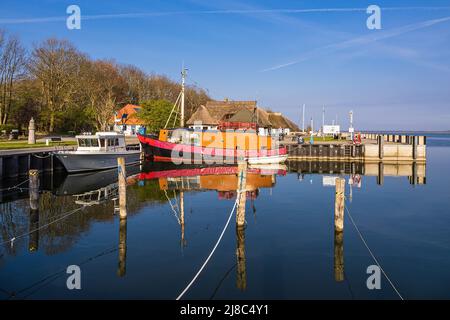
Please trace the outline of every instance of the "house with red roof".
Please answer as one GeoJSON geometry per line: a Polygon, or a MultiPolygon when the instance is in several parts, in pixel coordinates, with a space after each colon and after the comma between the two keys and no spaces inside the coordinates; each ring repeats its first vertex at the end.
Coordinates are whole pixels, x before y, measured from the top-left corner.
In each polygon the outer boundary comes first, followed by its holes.
{"type": "Polygon", "coordinates": [[[112,119],[111,123],[114,131],[126,134],[127,135],[135,135],[140,128],[144,126],[144,122],[139,118],[139,114],[141,107],[136,105],[128,104],[124,106],[124,107],[117,111],[112,119]]]}

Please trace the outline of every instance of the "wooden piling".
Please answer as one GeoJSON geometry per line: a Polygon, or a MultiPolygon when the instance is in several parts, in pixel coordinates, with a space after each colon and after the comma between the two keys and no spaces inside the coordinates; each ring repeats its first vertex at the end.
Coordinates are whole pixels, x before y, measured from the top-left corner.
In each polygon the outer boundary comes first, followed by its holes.
{"type": "Polygon", "coordinates": [[[384,155],[384,137],[381,135],[380,134],[377,138],[378,148],[379,159],[383,159],[384,155]]]}
{"type": "Polygon", "coordinates": [[[413,136],[412,139],[412,151],[413,159],[416,160],[417,158],[417,144],[418,138],[417,136],[413,136]]]}
{"type": "Polygon", "coordinates": [[[29,170],[29,189],[30,205],[30,209],[33,210],[38,210],[39,208],[39,174],[38,170],[32,169],[33,170],[29,170]]]}
{"type": "Polygon", "coordinates": [[[126,194],[126,172],[125,161],[124,157],[120,157],[117,159],[118,163],[118,173],[119,195],[119,211],[120,219],[125,219],[127,218],[127,214],[126,201],[127,203],[126,194]]]}
{"type": "Polygon", "coordinates": [[[244,162],[239,162],[238,167],[238,196],[239,196],[237,209],[236,220],[236,225],[239,226],[244,226],[245,222],[245,215],[246,193],[246,186],[247,166],[247,162],[243,161],[244,162]]]}

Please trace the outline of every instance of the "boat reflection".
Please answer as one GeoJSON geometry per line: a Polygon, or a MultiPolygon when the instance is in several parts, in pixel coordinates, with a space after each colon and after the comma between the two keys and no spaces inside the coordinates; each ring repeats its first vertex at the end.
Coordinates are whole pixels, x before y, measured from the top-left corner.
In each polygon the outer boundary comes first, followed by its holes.
{"type": "Polygon", "coordinates": [[[276,183],[276,175],[285,175],[287,171],[287,167],[283,165],[253,166],[247,167],[247,165],[241,166],[204,167],[200,166],[177,166],[154,164],[150,164],[143,168],[143,172],[139,176],[139,180],[149,180],[158,179],[159,189],[164,191],[171,208],[179,223],[181,232],[181,246],[185,247],[187,243],[185,237],[184,192],[201,190],[210,191],[217,191],[219,199],[235,199],[242,188],[236,214],[236,285],[238,289],[242,291],[246,290],[247,284],[245,246],[245,227],[243,222],[245,219],[245,210],[247,197],[252,201],[258,197],[260,188],[272,188],[276,183]],[[168,195],[167,191],[172,191],[174,199],[179,201],[173,204],[168,195]],[[245,182],[242,182],[242,177],[244,177],[245,182]],[[241,224],[237,221],[242,220],[241,224]]]}

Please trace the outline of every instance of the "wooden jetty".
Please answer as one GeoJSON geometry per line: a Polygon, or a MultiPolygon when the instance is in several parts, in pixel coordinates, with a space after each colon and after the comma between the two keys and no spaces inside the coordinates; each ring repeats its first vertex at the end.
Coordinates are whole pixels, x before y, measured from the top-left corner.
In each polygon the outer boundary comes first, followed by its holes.
{"type": "MultiPolygon", "coordinates": [[[[39,173],[64,170],[64,168],[60,162],[54,156],[52,152],[56,151],[55,147],[50,147],[48,148],[41,148],[22,150],[4,150],[0,152],[0,179],[7,178],[13,178],[24,175],[27,175],[29,170],[34,169],[38,170],[39,173]]],[[[64,150],[73,150],[73,147],[65,147],[64,150]]]]}

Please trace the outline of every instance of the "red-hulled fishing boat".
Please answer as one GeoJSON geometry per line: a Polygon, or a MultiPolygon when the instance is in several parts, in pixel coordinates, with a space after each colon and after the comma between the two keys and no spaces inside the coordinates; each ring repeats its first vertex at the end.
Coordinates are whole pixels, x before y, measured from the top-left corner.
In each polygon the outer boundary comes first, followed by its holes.
{"type": "Polygon", "coordinates": [[[179,164],[199,164],[203,163],[220,164],[232,164],[244,159],[250,164],[260,164],[283,163],[287,158],[287,151],[285,147],[280,147],[277,139],[269,135],[258,135],[258,127],[256,122],[221,122],[216,130],[201,130],[184,128],[184,95],[186,70],[182,71],[182,89],[163,130],[159,130],[159,135],[141,133],[137,135],[146,156],[154,161],[164,161],[179,164]],[[170,129],[166,128],[172,115],[177,113],[175,108],[181,108],[181,128],[170,129]]]}

